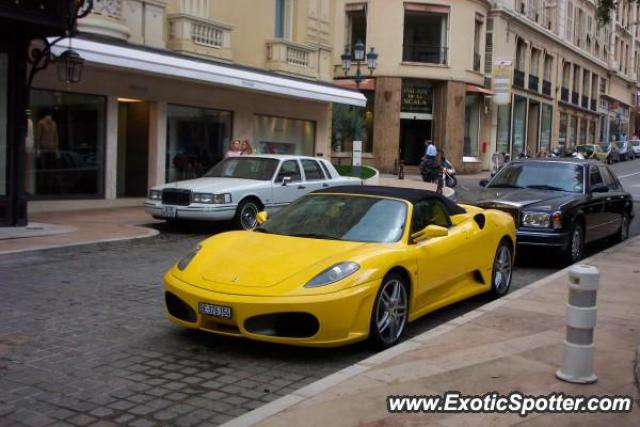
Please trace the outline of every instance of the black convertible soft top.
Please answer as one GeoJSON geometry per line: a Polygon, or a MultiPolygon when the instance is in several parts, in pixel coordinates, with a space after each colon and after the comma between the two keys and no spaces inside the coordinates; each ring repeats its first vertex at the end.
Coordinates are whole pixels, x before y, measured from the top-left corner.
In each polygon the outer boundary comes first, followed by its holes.
{"type": "Polygon", "coordinates": [[[337,186],[315,191],[311,194],[333,193],[331,194],[351,194],[370,195],[374,196],[395,198],[405,200],[413,204],[424,200],[437,199],[445,206],[448,211],[449,215],[453,215],[467,213],[464,209],[449,199],[433,191],[419,189],[383,186],[355,185],[351,186],[337,186]]]}

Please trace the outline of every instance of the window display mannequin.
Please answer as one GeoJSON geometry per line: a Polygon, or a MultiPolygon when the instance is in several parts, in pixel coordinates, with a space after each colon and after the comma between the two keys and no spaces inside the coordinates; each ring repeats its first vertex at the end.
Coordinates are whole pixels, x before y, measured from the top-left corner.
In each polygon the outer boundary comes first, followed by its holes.
{"type": "Polygon", "coordinates": [[[53,119],[51,110],[44,110],[44,117],[38,121],[37,125],[35,145],[39,158],[42,152],[55,153],[58,158],[59,143],[57,124],[53,119]]]}

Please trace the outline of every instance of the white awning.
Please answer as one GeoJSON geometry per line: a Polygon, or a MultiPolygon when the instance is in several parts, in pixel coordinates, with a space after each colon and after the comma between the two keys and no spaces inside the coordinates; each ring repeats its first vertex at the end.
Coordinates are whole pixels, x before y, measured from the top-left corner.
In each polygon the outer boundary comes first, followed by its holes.
{"type": "MultiPolygon", "coordinates": [[[[168,76],[261,92],[316,101],[337,103],[365,107],[366,99],[362,93],[327,84],[323,84],[291,78],[271,73],[255,71],[238,66],[217,64],[209,61],[194,59],[181,55],[158,50],[125,46],[77,38],[73,38],[72,47],[87,62],[164,76],[168,76]]],[[[52,48],[53,53],[58,55],[68,48],[70,42],[66,39],[61,41],[52,48]]]]}

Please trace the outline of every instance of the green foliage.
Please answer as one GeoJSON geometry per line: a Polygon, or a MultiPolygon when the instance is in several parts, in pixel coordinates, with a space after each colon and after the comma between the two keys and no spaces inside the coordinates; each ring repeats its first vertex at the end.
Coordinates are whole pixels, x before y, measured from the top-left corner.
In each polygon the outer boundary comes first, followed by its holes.
{"type": "Polygon", "coordinates": [[[365,121],[364,121],[362,108],[355,108],[341,104],[333,104],[332,127],[332,140],[334,144],[343,144],[347,141],[349,143],[354,140],[354,131],[358,126],[360,129],[360,134],[365,128],[365,121]]]}
{"type": "MultiPolygon", "coordinates": [[[[597,0],[596,5],[596,18],[600,24],[608,24],[610,21],[610,13],[616,9],[619,1],[622,0],[597,0]]],[[[638,0],[630,0],[631,3],[634,3],[638,0]]]]}
{"type": "MultiPolygon", "coordinates": [[[[353,176],[353,167],[350,165],[333,165],[341,176],[353,176]]],[[[375,174],[375,170],[366,166],[361,166],[360,172],[360,179],[367,179],[373,177],[375,174]]]]}

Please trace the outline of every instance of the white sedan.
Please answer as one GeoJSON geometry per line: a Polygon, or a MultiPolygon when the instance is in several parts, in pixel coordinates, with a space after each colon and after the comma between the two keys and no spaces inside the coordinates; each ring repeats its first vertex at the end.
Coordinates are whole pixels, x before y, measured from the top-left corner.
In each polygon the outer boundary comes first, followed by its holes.
{"type": "Polygon", "coordinates": [[[207,172],[204,177],[161,185],[150,188],[144,205],[145,211],[155,218],[165,219],[169,221],[182,220],[234,220],[236,227],[244,229],[253,229],[256,225],[256,214],[263,209],[270,213],[290,203],[309,192],[327,187],[345,185],[362,185],[362,179],[340,176],[330,162],[320,158],[285,155],[251,155],[224,159],[207,172]]]}
{"type": "Polygon", "coordinates": [[[629,144],[633,152],[635,157],[640,157],[640,140],[636,140],[638,139],[634,140],[630,140],[629,143],[629,144]]]}

